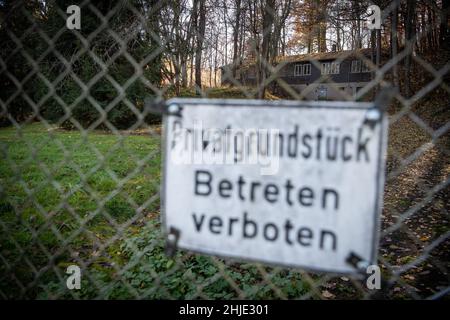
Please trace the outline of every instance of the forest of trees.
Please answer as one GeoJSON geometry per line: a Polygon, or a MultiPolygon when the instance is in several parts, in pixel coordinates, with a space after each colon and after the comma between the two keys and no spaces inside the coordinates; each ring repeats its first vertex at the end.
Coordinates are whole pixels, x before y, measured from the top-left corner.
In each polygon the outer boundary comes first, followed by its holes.
{"type": "MultiPolygon", "coordinates": [[[[172,6],[165,7],[163,25],[172,27],[165,27],[162,35],[167,44],[166,54],[171,63],[165,75],[174,84],[178,93],[179,88],[195,85],[200,90],[202,83],[212,87],[219,85],[218,68],[224,65],[232,65],[231,71],[234,78],[240,65],[249,60],[257,64],[257,83],[263,84],[277,56],[330,51],[333,47],[337,50],[351,50],[361,48],[373,48],[373,63],[380,64],[380,52],[382,48],[390,51],[392,56],[396,56],[400,50],[406,49],[409,53],[432,51],[437,49],[448,50],[448,19],[449,1],[410,0],[394,1],[326,0],[192,0],[170,1],[172,6]],[[377,4],[383,12],[382,30],[372,31],[365,26],[365,20],[368,14],[367,9],[370,4],[377,4]],[[203,75],[204,79],[200,80],[201,70],[210,71],[203,75]]],[[[265,86],[259,85],[258,98],[263,98],[265,86]]],[[[405,57],[406,71],[411,63],[410,54],[405,57]]],[[[398,82],[397,67],[393,72],[398,82]]]]}
{"type": "MultiPolygon", "coordinates": [[[[34,0],[24,1],[0,0],[0,39],[2,46],[0,57],[0,77],[2,109],[4,119],[6,104],[13,118],[20,120],[30,109],[30,100],[34,102],[44,117],[58,119],[62,123],[70,119],[61,106],[61,102],[73,107],[73,113],[79,121],[90,123],[99,118],[98,107],[104,108],[113,100],[119,100],[106,114],[113,126],[126,127],[137,118],[132,106],[138,107],[143,103],[139,99],[157,92],[162,86],[171,85],[177,95],[182,88],[194,87],[199,95],[203,87],[220,86],[220,66],[231,65],[231,71],[235,79],[240,66],[250,61],[256,65],[257,97],[263,99],[266,88],[265,84],[277,57],[296,54],[365,48],[372,48],[374,63],[380,63],[380,50],[387,49],[393,57],[403,50],[409,52],[402,61],[406,73],[410,72],[413,52],[449,50],[449,27],[448,22],[449,0],[399,0],[395,1],[321,0],[160,0],[96,1],[82,7],[81,38],[72,31],[65,28],[65,8],[75,2],[64,0],[50,1],[34,0]],[[369,4],[377,4],[383,12],[382,30],[369,31],[365,24],[369,4]],[[86,84],[95,101],[91,101],[85,87],[79,83],[86,84]],[[99,14],[108,18],[108,24],[103,24],[99,14]],[[18,86],[24,89],[25,94],[16,94],[18,86]],[[50,91],[53,82],[57,96],[50,91]],[[77,77],[68,75],[70,68],[77,77]],[[121,101],[124,94],[128,99],[121,101]],[[130,61],[127,54],[135,59],[130,61]]],[[[398,84],[399,72],[396,65],[392,70],[394,82],[398,84]]],[[[405,96],[410,96],[409,83],[404,83],[405,96]]],[[[410,80],[407,73],[403,79],[410,80]]]]}

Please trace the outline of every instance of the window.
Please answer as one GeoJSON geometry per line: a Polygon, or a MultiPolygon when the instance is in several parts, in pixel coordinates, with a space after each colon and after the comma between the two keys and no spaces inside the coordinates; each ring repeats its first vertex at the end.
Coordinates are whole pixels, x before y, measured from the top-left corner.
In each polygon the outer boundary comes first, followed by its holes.
{"type": "Polygon", "coordinates": [[[357,73],[361,72],[361,60],[353,60],[351,64],[351,73],[357,73]]]}
{"type": "Polygon", "coordinates": [[[369,66],[361,60],[353,60],[351,64],[351,73],[369,72],[370,72],[369,66]]]}
{"type": "Polygon", "coordinates": [[[340,72],[340,64],[338,63],[331,63],[331,73],[334,74],[339,74],[340,72]]]}
{"type": "Polygon", "coordinates": [[[368,63],[362,63],[361,72],[370,72],[370,67],[366,64],[368,63]]]}
{"type": "Polygon", "coordinates": [[[340,64],[335,62],[328,62],[326,63],[322,63],[321,68],[321,73],[324,74],[339,74],[340,72],[340,64]]]}
{"type": "Polygon", "coordinates": [[[303,67],[303,75],[311,75],[311,64],[304,64],[303,67]]]}
{"type": "Polygon", "coordinates": [[[294,72],[294,76],[302,76],[311,75],[311,64],[296,64],[295,67],[294,72]]]}
{"type": "Polygon", "coordinates": [[[330,68],[330,63],[322,63],[321,68],[321,73],[324,74],[329,74],[330,68]]]}

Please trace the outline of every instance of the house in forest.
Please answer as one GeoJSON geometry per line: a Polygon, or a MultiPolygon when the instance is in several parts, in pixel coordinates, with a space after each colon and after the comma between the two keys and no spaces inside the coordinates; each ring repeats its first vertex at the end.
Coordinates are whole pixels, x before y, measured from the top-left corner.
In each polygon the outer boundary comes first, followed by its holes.
{"type": "MultiPolygon", "coordinates": [[[[291,88],[300,93],[308,100],[339,100],[354,95],[368,83],[371,81],[373,75],[371,71],[373,66],[371,59],[372,52],[371,49],[358,49],[360,50],[336,51],[279,57],[274,61],[278,71],[276,77],[280,79],[291,88]]],[[[247,86],[253,86],[257,84],[255,62],[246,62],[237,68],[235,77],[232,76],[232,66],[228,65],[221,68],[221,73],[222,84],[241,84],[247,86]]],[[[274,90],[280,90],[286,85],[281,85],[275,81],[274,86],[274,90]]]]}

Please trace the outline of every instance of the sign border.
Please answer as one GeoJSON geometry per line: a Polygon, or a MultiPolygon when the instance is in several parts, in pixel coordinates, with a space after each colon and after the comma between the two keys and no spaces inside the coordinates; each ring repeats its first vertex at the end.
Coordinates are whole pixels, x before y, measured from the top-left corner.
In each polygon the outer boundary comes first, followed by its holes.
{"type": "MultiPolygon", "coordinates": [[[[204,105],[208,105],[219,106],[223,108],[255,107],[294,108],[329,109],[347,109],[366,110],[377,108],[381,114],[379,125],[380,125],[377,163],[376,172],[377,177],[376,181],[375,208],[373,211],[373,226],[374,238],[371,248],[370,261],[367,261],[368,265],[377,264],[378,256],[378,250],[380,237],[381,217],[383,205],[383,196],[385,177],[385,161],[387,149],[388,127],[386,128],[387,118],[383,109],[376,106],[375,102],[335,101],[309,101],[287,100],[267,100],[245,99],[218,99],[196,98],[173,98],[166,101],[165,109],[172,105],[177,105],[182,108],[185,105],[194,105],[200,107],[204,105]],[[386,131],[386,135],[382,134],[386,131]]],[[[306,271],[324,273],[329,273],[337,275],[352,275],[358,277],[363,277],[362,270],[355,269],[355,273],[334,270],[327,268],[318,268],[279,262],[268,261],[260,259],[251,258],[240,256],[232,256],[211,251],[208,249],[202,249],[180,248],[176,248],[196,253],[209,255],[221,258],[224,258],[243,263],[247,262],[260,263],[274,267],[281,267],[295,269],[302,269],[306,271]]],[[[163,228],[164,238],[167,239],[168,231],[168,227],[166,219],[166,184],[165,180],[167,175],[167,146],[168,142],[167,123],[169,116],[177,116],[166,113],[163,113],[162,148],[162,176],[160,196],[160,221],[163,228]]],[[[182,109],[180,112],[182,117],[182,109]]]]}

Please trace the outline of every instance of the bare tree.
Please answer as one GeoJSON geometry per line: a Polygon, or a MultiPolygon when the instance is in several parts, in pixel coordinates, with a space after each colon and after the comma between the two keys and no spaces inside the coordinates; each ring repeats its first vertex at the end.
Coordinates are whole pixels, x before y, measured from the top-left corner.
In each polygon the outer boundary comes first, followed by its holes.
{"type": "Polygon", "coordinates": [[[205,0],[199,0],[199,6],[198,10],[199,18],[197,29],[197,35],[195,59],[195,80],[196,92],[199,96],[201,93],[202,86],[201,73],[202,53],[205,34],[206,24],[206,13],[205,0]]]}
{"type": "Polygon", "coordinates": [[[240,31],[241,13],[241,0],[234,0],[235,10],[235,15],[233,35],[233,64],[232,73],[234,78],[236,78],[236,71],[239,64],[238,59],[238,44],[240,31]]]}
{"type": "Polygon", "coordinates": [[[416,5],[416,1],[412,0],[407,0],[406,5],[405,27],[406,48],[409,52],[405,58],[405,93],[406,97],[409,97],[411,93],[411,80],[410,82],[411,74],[411,69],[412,51],[414,50],[415,36],[415,21],[416,11],[415,13],[416,5]]]}
{"type": "MultiPolygon", "coordinates": [[[[393,58],[397,56],[398,50],[398,40],[397,36],[398,22],[398,9],[396,4],[395,7],[392,11],[391,16],[391,57],[393,58]]],[[[398,67],[396,63],[393,68],[393,79],[394,85],[398,87],[399,86],[398,71],[398,67]]]]}
{"type": "Polygon", "coordinates": [[[274,20],[275,0],[266,0],[261,2],[262,20],[262,38],[261,53],[257,55],[257,67],[259,75],[258,90],[258,98],[263,99],[265,95],[266,87],[265,83],[267,76],[267,65],[270,60],[270,43],[272,39],[272,34],[273,24],[274,20]]]}
{"type": "Polygon", "coordinates": [[[448,27],[449,21],[450,0],[442,0],[441,20],[440,23],[440,36],[439,40],[441,48],[447,49],[448,50],[450,46],[450,38],[449,25],[448,27]]]}
{"type": "Polygon", "coordinates": [[[279,54],[280,48],[282,45],[282,31],[284,28],[286,21],[290,13],[291,8],[292,0],[285,0],[283,1],[279,1],[276,8],[274,12],[274,27],[272,45],[272,50],[271,55],[272,59],[275,58],[279,54]]]}

